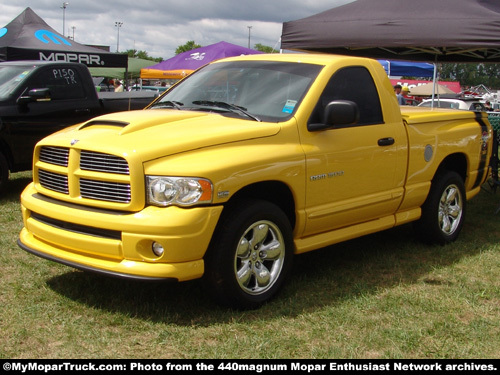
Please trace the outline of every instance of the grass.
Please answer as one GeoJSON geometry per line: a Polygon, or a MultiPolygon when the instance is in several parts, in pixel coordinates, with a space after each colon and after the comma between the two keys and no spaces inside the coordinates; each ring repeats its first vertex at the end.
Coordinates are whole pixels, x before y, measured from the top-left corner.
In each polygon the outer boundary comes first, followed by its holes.
{"type": "Polygon", "coordinates": [[[81,272],[28,254],[16,246],[17,236],[22,226],[18,195],[30,180],[30,173],[13,174],[7,193],[0,197],[0,261],[2,265],[0,283],[0,358],[234,358],[238,359],[253,358],[367,358],[371,359],[404,358],[500,358],[500,214],[494,213],[500,202],[500,191],[495,194],[487,187],[469,203],[465,227],[458,241],[448,246],[425,246],[414,239],[411,224],[296,257],[292,279],[277,298],[259,310],[242,312],[222,309],[206,297],[197,281],[177,284],[124,281],[81,272]]]}

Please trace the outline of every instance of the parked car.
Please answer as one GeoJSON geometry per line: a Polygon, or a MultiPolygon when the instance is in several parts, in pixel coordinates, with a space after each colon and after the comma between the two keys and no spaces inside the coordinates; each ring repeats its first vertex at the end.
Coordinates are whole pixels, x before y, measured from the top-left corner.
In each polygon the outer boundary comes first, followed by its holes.
{"type": "MultiPolygon", "coordinates": [[[[476,99],[458,99],[442,98],[434,99],[434,103],[433,107],[438,108],[448,108],[464,110],[481,111],[486,111],[486,108],[483,103],[476,99]]],[[[418,106],[422,107],[431,107],[433,99],[426,99],[418,106]]]]}
{"type": "MultiPolygon", "coordinates": [[[[45,61],[12,61],[0,63],[0,192],[6,184],[10,172],[17,172],[31,169],[34,145],[46,136],[67,127],[107,113],[145,108],[158,94],[153,92],[134,93],[96,92],[96,84],[93,80],[87,67],[81,63],[45,61]]],[[[98,81],[97,85],[103,84],[98,81]]]]}

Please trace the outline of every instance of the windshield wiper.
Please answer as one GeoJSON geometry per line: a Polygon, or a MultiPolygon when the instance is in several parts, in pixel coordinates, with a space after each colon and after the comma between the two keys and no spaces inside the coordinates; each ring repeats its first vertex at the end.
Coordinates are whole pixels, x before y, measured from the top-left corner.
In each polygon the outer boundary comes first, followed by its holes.
{"type": "Polygon", "coordinates": [[[172,107],[179,110],[182,110],[183,103],[175,101],[161,101],[152,105],[151,108],[156,107],[158,108],[163,107],[172,107]]]}
{"type": "Polygon", "coordinates": [[[235,105],[229,103],[218,101],[199,100],[197,101],[193,101],[192,103],[196,105],[212,107],[220,108],[229,110],[230,111],[242,114],[256,121],[260,122],[262,120],[256,116],[250,113],[246,110],[246,108],[235,105]]]}

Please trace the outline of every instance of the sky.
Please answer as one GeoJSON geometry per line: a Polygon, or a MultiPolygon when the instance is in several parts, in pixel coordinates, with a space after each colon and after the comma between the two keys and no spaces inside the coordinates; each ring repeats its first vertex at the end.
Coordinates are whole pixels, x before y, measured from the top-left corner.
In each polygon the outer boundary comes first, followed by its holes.
{"type": "Polygon", "coordinates": [[[0,6],[0,28],[7,24],[29,7],[56,31],[82,44],[109,46],[111,52],[122,52],[132,49],[147,52],[150,57],[167,59],[174,56],[176,48],[192,40],[201,45],[205,46],[222,41],[248,47],[250,36],[250,48],[259,43],[279,50],[283,22],[295,20],[313,15],[354,0],[177,0],[68,0],[65,10],[61,0],[21,0],[13,1],[1,0],[5,3],[0,6]],[[122,22],[121,28],[116,26],[116,22],[122,22]]]}

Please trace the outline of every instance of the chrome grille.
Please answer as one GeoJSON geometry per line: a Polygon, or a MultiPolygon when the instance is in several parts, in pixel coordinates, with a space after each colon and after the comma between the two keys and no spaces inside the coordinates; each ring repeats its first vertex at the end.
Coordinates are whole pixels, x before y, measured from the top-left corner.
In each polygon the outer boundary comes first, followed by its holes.
{"type": "Polygon", "coordinates": [[[69,193],[68,186],[68,180],[67,176],[55,173],[42,170],[38,170],[38,176],[40,184],[45,188],[51,190],[62,193],[67,194],[69,193]]]}
{"type": "Polygon", "coordinates": [[[125,204],[130,204],[132,200],[131,193],[131,185],[128,177],[117,177],[119,176],[131,176],[127,160],[119,156],[84,150],[74,150],[69,148],[49,146],[43,146],[40,151],[40,161],[46,163],[37,165],[38,180],[43,188],[56,192],[70,195],[76,199],[80,197],[92,200],[125,204]],[[76,176],[72,175],[73,166],[80,165],[80,168],[75,170],[76,176]],[[86,172],[96,172],[96,176],[92,173],[86,172]],[[55,167],[46,166],[49,164],[55,167]],[[71,162],[71,158],[76,159],[71,162]]]}
{"type": "Polygon", "coordinates": [[[131,198],[130,184],[84,179],[80,179],[80,193],[83,198],[115,202],[124,203],[129,203],[131,198]]]}
{"type": "Polygon", "coordinates": [[[129,168],[128,164],[126,160],[120,157],[113,155],[96,152],[86,151],[82,150],[80,160],[80,168],[83,170],[111,173],[129,175],[129,168]]]}
{"type": "Polygon", "coordinates": [[[68,165],[69,153],[69,149],[67,148],[55,147],[51,147],[45,146],[41,148],[40,155],[40,160],[47,163],[67,167],[68,165]]]}

